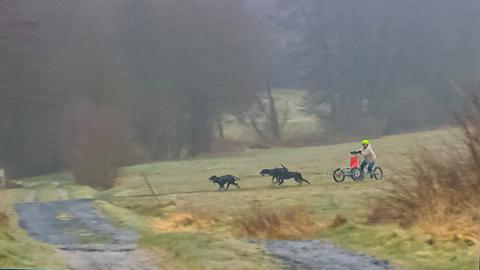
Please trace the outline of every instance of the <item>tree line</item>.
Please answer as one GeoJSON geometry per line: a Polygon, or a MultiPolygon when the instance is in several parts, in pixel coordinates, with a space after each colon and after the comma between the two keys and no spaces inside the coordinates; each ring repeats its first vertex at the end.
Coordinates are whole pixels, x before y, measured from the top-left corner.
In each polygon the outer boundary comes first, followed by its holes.
{"type": "Polygon", "coordinates": [[[430,128],[450,122],[450,114],[460,102],[456,90],[457,85],[474,80],[479,76],[480,58],[480,32],[473,30],[479,23],[480,2],[473,0],[450,1],[446,0],[432,1],[420,1],[416,0],[394,1],[369,0],[365,1],[339,0],[279,0],[272,2],[272,6],[277,8],[275,20],[285,34],[287,72],[294,75],[280,77],[290,81],[280,81],[280,85],[290,83],[297,87],[311,90],[306,106],[307,111],[327,120],[334,132],[346,134],[354,133],[375,135],[392,134],[420,128],[430,128]]]}
{"type": "Polygon", "coordinates": [[[116,167],[151,160],[180,159],[208,152],[214,143],[223,136],[222,118],[226,114],[234,115],[255,130],[261,140],[280,141],[283,117],[273,97],[275,88],[292,88],[306,90],[309,94],[303,105],[305,113],[316,115],[328,125],[327,134],[383,135],[447,123],[450,110],[456,103],[455,86],[478,75],[480,39],[477,32],[479,4],[474,0],[462,0],[454,4],[447,0],[427,1],[408,0],[394,3],[376,0],[361,1],[301,0],[238,1],[228,0],[110,0],[102,1],[46,0],[39,3],[34,1],[0,0],[0,7],[0,110],[0,163],[13,178],[53,172],[65,168],[71,169],[79,180],[86,183],[113,177],[116,167]],[[252,116],[252,109],[263,115],[264,121],[252,116]]]}
{"type": "Polygon", "coordinates": [[[210,0],[201,2],[191,0],[173,1],[50,1],[46,4],[27,3],[35,11],[26,11],[25,3],[13,8],[23,12],[19,21],[31,16],[36,20],[36,26],[9,38],[11,53],[2,56],[8,61],[10,74],[4,71],[5,82],[2,86],[2,108],[1,161],[13,175],[26,175],[51,172],[66,167],[78,167],[78,176],[87,180],[92,177],[86,171],[94,171],[112,163],[116,166],[147,159],[176,159],[200,154],[208,150],[214,138],[213,129],[215,119],[228,112],[236,113],[248,107],[258,90],[255,53],[250,40],[255,39],[250,17],[241,1],[210,0]],[[88,166],[80,163],[97,163],[88,166]]]}

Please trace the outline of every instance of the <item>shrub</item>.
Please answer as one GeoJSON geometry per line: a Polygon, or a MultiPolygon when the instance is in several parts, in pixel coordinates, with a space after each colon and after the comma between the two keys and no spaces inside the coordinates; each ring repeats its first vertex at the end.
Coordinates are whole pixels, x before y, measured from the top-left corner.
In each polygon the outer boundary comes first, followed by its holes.
{"type": "Polygon", "coordinates": [[[340,227],[348,223],[348,219],[346,218],[342,215],[337,215],[334,220],[333,220],[329,226],[329,228],[335,228],[340,227]]]}
{"type": "Polygon", "coordinates": [[[257,205],[257,206],[251,208],[256,210],[255,211],[245,213],[239,216],[234,217],[237,234],[243,237],[252,237],[262,239],[303,239],[308,238],[320,231],[321,227],[315,223],[313,219],[304,206],[295,206],[286,208],[281,210],[271,209],[267,209],[257,205]]]}
{"type": "Polygon", "coordinates": [[[116,175],[117,168],[131,163],[134,159],[134,154],[137,148],[133,140],[133,132],[131,127],[127,118],[113,110],[97,107],[90,103],[86,102],[80,102],[75,104],[65,113],[64,118],[61,149],[63,158],[67,166],[71,169],[78,184],[87,185],[98,188],[109,188],[113,186],[116,175]]]}
{"type": "Polygon", "coordinates": [[[393,181],[391,186],[385,190],[386,195],[376,199],[373,211],[370,217],[370,222],[395,222],[405,227],[416,226],[431,234],[465,239],[471,241],[476,238],[479,230],[480,214],[478,207],[480,199],[480,95],[472,95],[468,102],[468,113],[462,117],[457,117],[460,130],[459,143],[455,144],[445,144],[445,149],[440,152],[432,152],[427,149],[422,148],[411,157],[412,167],[410,171],[400,173],[401,177],[393,181]]]}

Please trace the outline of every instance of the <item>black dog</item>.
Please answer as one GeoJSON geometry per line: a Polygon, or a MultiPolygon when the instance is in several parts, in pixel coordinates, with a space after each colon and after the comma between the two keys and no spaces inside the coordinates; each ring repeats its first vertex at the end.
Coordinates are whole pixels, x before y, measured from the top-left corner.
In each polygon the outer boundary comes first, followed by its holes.
{"type": "Polygon", "coordinates": [[[240,187],[237,182],[239,180],[241,180],[239,178],[231,175],[225,175],[223,176],[218,177],[216,176],[211,176],[209,179],[212,183],[220,185],[219,186],[219,191],[223,190],[226,191],[227,191],[230,185],[233,185],[237,187],[237,189],[240,189],[240,187]],[[225,189],[225,185],[227,185],[226,187],[225,189]]]}
{"type": "Polygon", "coordinates": [[[263,169],[260,173],[261,177],[262,176],[268,175],[272,177],[272,184],[278,184],[281,180],[281,175],[289,171],[287,170],[289,169],[281,168],[275,168],[273,169],[263,169]]]}
{"type": "Polygon", "coordinates": [[[298,172],[293,172],[289,171],[281,174],[280,179],[278,185],[282,185],[284,182],[284,180],[293,179],[299,184],[301,185],[304,181],[305,182],[308,184],[310,184],[311,183],[307,180],[303,178],[302,174],[298,172]]]}
{"type": "Polygon", "coordinates": [[[281,165],[284,170],[284,171],[281,172],[278,177],[278,185],[282,185],[283,184],[285,180],[292,179],[301,185],[304,182],[308,183],[306,184],[310,184],[310,182],[308,180],[304,179],[301,173],[300,172],[296,172],[290,171],[282,164],[281,165]]]}

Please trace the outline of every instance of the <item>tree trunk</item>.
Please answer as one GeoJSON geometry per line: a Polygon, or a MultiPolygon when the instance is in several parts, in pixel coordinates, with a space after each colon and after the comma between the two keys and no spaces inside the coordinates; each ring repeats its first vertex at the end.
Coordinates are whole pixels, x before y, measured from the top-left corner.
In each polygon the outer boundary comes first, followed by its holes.
{"type": "Polygon", "coordinates": [[[221,114],[217,114],[215,117],[215,123],[217,127],[219,139],[224,139],[224,129],[222,121],[223,120],[221,114]]]}
{"type": "Polygon", "coordinates": [[[211,146],[212,140],[212,117],[209,97],[207,93],[203,92],[204,93],[194,93],[190,103],[189,123],[188,148],[188,152],[189,156],[194,157],[203,152],[209,151],[211,146]]]}
{"type": "Polygon", "coordinates": [[[258,125],[253,116],[249,115],[249,118],[252,126],[257,134],[262,140],[267,141],[267,138],[258,126],[258,125]]]}
{"type": "Polygon", "coordinates": [[[267,83],[266,88],[269,105],[269,111],[268,115],[267,115],[271,131],[273,141],[276,142],[280,141],[282,136],[281,137],[280,123],[279,125],[278,112],[276,106],[276,104],[273,96],[271,87],[269,83],[267,83]]]}

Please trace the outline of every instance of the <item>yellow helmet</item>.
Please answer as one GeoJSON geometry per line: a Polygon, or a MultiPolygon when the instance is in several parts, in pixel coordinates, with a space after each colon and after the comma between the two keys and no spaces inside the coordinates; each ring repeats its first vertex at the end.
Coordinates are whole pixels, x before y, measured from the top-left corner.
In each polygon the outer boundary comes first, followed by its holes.
{"type": "Polygon", "coordinates": [[[369,145],[369,140],[364,140],[360,143],[362,143],[362,145],[369,145]]]}

